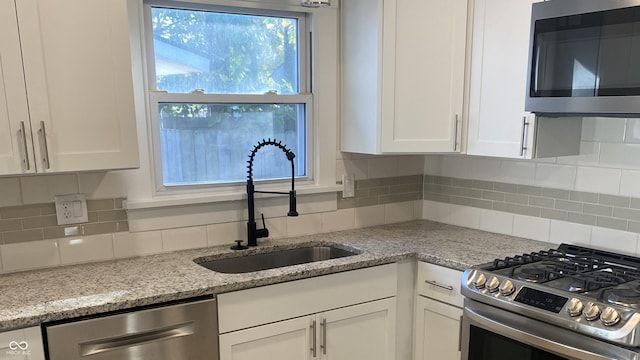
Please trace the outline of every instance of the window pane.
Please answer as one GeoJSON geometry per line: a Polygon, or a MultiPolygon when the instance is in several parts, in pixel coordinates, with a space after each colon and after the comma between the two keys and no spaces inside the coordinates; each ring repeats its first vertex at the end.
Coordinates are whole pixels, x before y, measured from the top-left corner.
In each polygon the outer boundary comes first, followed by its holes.
{"type": "MultiPolygon", "coordinates": [[[[208,104],[186,103],[159,103],[161,152],[162,156],[163,182],[166,186],[204,184],[245,181],[247,177],[247,161],[250,153],[254,146],[263,139],[278,139],[296,154],[295,163],[296,177],[306,176],[305,159],[305,104],[208,104]]],[[[254,163],[254,179],[266,179],[287,178],[291,176],[291,166],[284,153],[276,147],[268,146],[258,151],[254,163]]]]}
{"type": "Polygon", "coordinates": [[[258,16],[204,11],[184,10],[152,7],[152,21],[157,89],[177,93],[188,93],[198,89],[214,94],[262,94],[274,89],[280,94],[299,94],[298,33],[298,21],[294,18],[258,16]]]}

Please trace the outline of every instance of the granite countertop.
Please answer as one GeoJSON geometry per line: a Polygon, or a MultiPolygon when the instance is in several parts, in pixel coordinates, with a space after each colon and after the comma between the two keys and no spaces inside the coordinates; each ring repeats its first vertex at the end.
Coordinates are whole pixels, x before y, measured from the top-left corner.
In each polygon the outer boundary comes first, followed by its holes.
{"type": "Polygon", "coordinates": [[[77,317],[194,297],[231,291],[394,262],[412,258],[459,270],[507,256],[557,247],[552,244],[421,220],[404,223],[293,238],[259,241],[259,247],[245,250],[245,254],[297,247],[303,244],[313,245],[332,244],[359,251],[358,255],[318,262],[242,274],[224,274],[211,271],[195,263],[196,258],[230,257],[239,255],[227,246],[205,248],[103,262],[68,266],[0,275],[0,331],[36,325],[44,322],[77,317]]]}

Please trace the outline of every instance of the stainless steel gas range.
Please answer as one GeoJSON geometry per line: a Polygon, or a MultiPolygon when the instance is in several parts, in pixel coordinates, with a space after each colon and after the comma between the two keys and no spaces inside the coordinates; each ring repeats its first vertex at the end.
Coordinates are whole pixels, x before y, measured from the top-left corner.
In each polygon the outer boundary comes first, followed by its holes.
{"type": "Polygon", "coordinates": [[[462,280],[462,293],[466,296],[462,326],[462,360],[554,360],[558,359],[587,360],[593,359],[640,360],[640,258],[579,246],[562,244],[558,248],[500,259],[465,271],[462,280]]]}

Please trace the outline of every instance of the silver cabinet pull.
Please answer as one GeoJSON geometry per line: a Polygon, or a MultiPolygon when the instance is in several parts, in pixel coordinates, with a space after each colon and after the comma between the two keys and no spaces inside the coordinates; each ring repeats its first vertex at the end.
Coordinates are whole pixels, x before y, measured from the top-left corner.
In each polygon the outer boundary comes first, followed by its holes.
{"type": "Polygon", "coordinates": [[[49,169],[50,165],[48,147],[46,133],[45,125],[44,121],[40,121],[40,128],[39,133],[41,140],[41,142],[43,149],[41,149],[41,153],[43,163],[45,168],[49,169]]]}
{"type": "Polygon", "coordinates": [[[320,325],[321,329],[321,335],[322,337],[320,346],[322,350],[322,354],[326,356],[327,350],[327,340],[326,335],[327,331],[326,318],[323,318],[320,325]]]}
{"type": "Polygon", "coordinates": [[[457,138],[459,123],[459,114],[455,114],[454,136],[454,147],[453,152],[457,151],[458,147],[458,143],[457,138]]]}
{"type": "Polygon", "coordinates": [[[463,324],[463,316],[460,316],[459,321],[459,328],[458,347],[458,351],[461,352],[462,350],[462,342],[463,324]]]}
{"type": "Polygon", "coordinates": [[[125,335],[112,338],[96,340],[79,344],[80,355],[84,357],[105,352],[139,345],[152,342],[157,342],[179,337],[189,336],[194,334],[195,328],[193,323],[189,322],[172,326],[165,328],[155,329],[130,335],[125,335]]]}
{"type": "Polygon", "coordinates": [[[312,357],[314,357],[315,358],[317,354],[316,353],[316,320],[314,319],[311,324],[310,326],[312,341],[311,349],[310,349],[312,353],[312,357]]]}
{"type": "Polygon", "coordinates": [[[527,127],[531,124],[527,121],[527,116],[523,116],[522,124],[521,143],[521,151],[520,156],[524,156],[525,152],[527,148],[525,141],[525,136],[527,127]]]}
{"type": "Polygon", "coordinates": [[[24,121],[20,121],[20,127],[19,131],[21,136],[24,154],[23,152],[23,158],[22,160],[26,170],[30,170],[30,166],[28,150],[26,135],[24,121]]]}
{"type": "Polygon", "coordinates": [[[445,285],[441,284],[434,280],[425,280],[425,283],[438,287],[444,289],[451,291],[453,291],[453,286],[445,285]]]}

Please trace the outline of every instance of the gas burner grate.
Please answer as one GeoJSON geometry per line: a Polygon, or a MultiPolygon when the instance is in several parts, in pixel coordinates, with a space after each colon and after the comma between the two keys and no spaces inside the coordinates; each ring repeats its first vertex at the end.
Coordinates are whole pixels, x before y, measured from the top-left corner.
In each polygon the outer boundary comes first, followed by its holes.
{"type": "Polygon", "coordinates": [[[635,280],[640,280],[640,259],[635,257],[623,255],[572,245],[563,244],[557,249],[553,249],[494,260],[492,264],[488,264],[488,269],[515,279],[538,283],[546,283],[550,286],[572,292],[584,293],[617,286],[635,280]]]}
{"type": "Polygon", "coordinates": [[[493,270],[503,269],[521,265],[533,263],[537,262],[551,258],[567,256],[563,252],[553,249],[546,251],[534,252],[526,254],[518,255],[511,257],[506,257],[503,259],[495,259],[493,263],[493,270]]]}
{"type": "Polygon", "coordinates": [[[556,288],[565,290],[570,292],[583,293],[619,285],[631,281],[635,278],[627,275],[611,266],[598,268],[592,271],[574,272],[570,271],[560,272],[556,273],[558,280],[549,283],[549,286],[556,288]]]}

